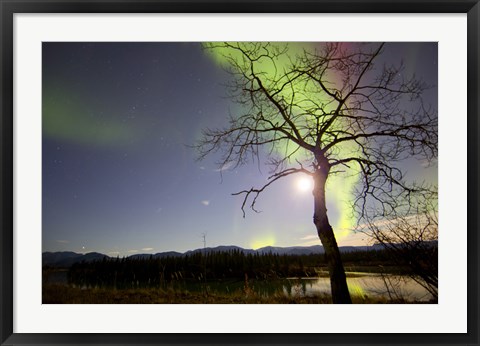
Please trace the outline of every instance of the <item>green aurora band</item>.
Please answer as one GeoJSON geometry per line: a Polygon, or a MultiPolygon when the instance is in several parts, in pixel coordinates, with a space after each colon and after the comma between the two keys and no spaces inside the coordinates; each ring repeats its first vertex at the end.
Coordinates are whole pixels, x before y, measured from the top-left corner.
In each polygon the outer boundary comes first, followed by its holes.
{"type": "Polygon", "coordinates": [[[64,89],[61,90],[49,87],[45,87],[43,91],[42,114],[42,129],[43,135],[53,139],[64,140],[84,145],[106,147],[127,145],[136,137],[136,131],[122,123],[109,117],[103,116],[101,120],[97,117],[89,116],[90,111],[89,103],[85,100],[80,101],[74,92],[64,89]]]}
{"type": "MultiPolygon", "coordinates": [[[[352,165],[348,171],[329,176],[327,184],[327,199],[330,207],[336,209],[338,218],[331,220],[338,241],[351,233],[356,224],[356,220],[352,206],[352,202],[354,198],[354,187],[359,183],[360,175],[360,168],[352,165]]],[[[313,53],[321,43],[273,43],[284,47],[288,50],[286,54],[281,54],[275,58],[275,63],[266,58],[258,60],[256,64],[256,73],[272,80],[278,79],[279,75],[288,70],[296,56],[302,55],[306,52],[313,53]]],[[[281,91],[281,97],[287,100],[293,100],[295,104],[312,102],[308,100],[315,100],[315,102],[327,104],[325,111],[329,111],[327,102],[331,101],[323,95],[308,90],[305,83],[301,82],[290,89],[286,88],[281,91]]],[[[228,68],[230,63],[234,61],[241,63],[242,59],[242,52],[229,48],[205,49],[206,54],[218,65],[223,68],[228,68]]],[[[311,162],[312,158],[307,156],[305,150],[296,150],[299,148],[288,142],[275,150],[280,155],[289,155],[293,153],[290,159],[306,162],[311,162]]],[[[339,156],[345,156],[352,152],[358,153],[358,147],[349,141],[336,147],[339,156]]],[[[306,130],[312,127],[314,116],[307,117],[303,116],[295,119],[298,128],[306,130]]],[[[331,85],[340,84],[341,80],[335,75],[328,76],[331,85]]],[[[338,128],[342,126],[338,121],[334,124],[338,128]]],[[[296,113],[304,111],[305,106],[302,110],[298,109],[296,113]]],[[[237,112],[241,109],[237,108],[237,112]]]]}

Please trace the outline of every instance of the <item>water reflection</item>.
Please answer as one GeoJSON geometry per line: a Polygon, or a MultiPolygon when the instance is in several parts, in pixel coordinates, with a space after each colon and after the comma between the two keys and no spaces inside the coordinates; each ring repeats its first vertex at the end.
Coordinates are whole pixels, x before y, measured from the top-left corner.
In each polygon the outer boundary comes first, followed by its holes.
{"type": "MultiPolygon", "coordinates": [[[[202,292],[207,291],[212,293],[229,294],[246,294],[250,292],[263,297],[268,297],[280,294],[297,297],[330,294],[330,281],[328,277],[309,277],[305,278],[294,278],[267,280],[252,279],[247,282],[245,280],[233,279],[204,282],[181,280],[168,282],[160,286],[156,285],[141,288],[167,289],[177,291],[202,292]]],[[[352,296],[363,298],[384,298],[388,300],[401,300],[415,302],[425,302],[432,301],[433,297],[426,289],[409,277],[404,276],[366,273],[357,273],[349,272],[347,279],[348,287],[352,296]]],[[[44,283],[67,284],[67,271],[62,270],[44,275],[44,283]]],[[[133,284],[123,287],[117,286],[113,287],[107,286],[101,286],[101,288],[112,288],[117,289],[136,288],[133,284]]],[[[97,286],[91,286],[84,284],[71,284],[72,287],[89,288],[100,288],[97,286]]]]}
{"type": "MultiPolygon", "coordinates": [[[[393,300],[418,301],[430,301],[434,298],[427,290],[414,280],[409,277],[394,275],[367,274],[363,275],[357,272],[355,277],[347,277],[347,282],[351,295],[357,296],[362,298],[375,297],[393,300]]],[[[289,278],[283,285],[283,293],[290,296],[311,296],[330,293],[330,283],[329,278],[289,278]]]]}

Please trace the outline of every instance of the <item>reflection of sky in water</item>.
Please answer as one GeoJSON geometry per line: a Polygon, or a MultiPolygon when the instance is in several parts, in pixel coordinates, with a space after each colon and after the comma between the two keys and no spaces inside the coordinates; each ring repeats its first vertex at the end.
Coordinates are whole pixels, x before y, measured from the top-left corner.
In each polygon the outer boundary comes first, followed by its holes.
{"type": "MultiPolygon", "coordinates": [[[[407,277],[391,275],[369,275],[367,276],[347,278],[350,293],[355,296],[365,297],[382,297],[396,299],[404,299],[408,301],[428,301],[432,299],[431,294],[423,287],[412,279],[407,277]]],[[[289,279],[290,285],[284,285],[283,290],[284,294],[296,296],[311,296],[325,294],[330,294],[330,283],[329,278],[313,278],[289,279]]]]}
{"type": "MultiPolygon", "coordinates": [[[[359,277],[351,277],[347,278],[349,289],[352,296],[367,298],[386,298],[387,300],[402,299],[408,301],[427,302],[431,300],[432,296],[424,288],[409,277],[394,275],[384,275],[368,273],[369,274],[354,273],[359,277]],[[388,291],[385,282],[390,286],[388,291]]],[[[305,296],[330,295],[330,282],[328,277],[314,278],[295,278],[271,280],[261,280],[255,279],[249,280],[248,286],[257,296],[267,297],[277,295],[281,293],[287,296],[305,296]]],[[[209,281],[206,287],[203,281],[189,281],[179,280],[171,282],[159,288],[165,289],[167,288],[178,291],[203,292],[206,290],[212,293],[227,294],[237,294],[240,292],[245,292],[245,280],[233,279],[228,280],[216,281],[209,281]]],[[[43,279],[48,281],[47,282],[59,284],[67,284],[67,271],[52,273],[43,279]]],[[[93,286],[80,286],[84,288],[93,288],[93,286]]]]}

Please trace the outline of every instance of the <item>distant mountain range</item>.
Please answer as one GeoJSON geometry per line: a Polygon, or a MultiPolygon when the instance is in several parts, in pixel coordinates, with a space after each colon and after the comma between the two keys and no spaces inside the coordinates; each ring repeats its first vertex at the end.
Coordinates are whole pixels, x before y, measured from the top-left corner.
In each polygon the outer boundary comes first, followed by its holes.
{"type": "MultiPolygon", "coordinates": [[[[297,255],[324,254],[323,246],[317,245],[306,247],[299,246],[291,247],[275,247],[269,246],[260,248],[255,250],[251,249],[246,249],[236,246],[222,246],[201,248],[181,253],[173,251],[156,253],[157,254],[136,254],[128,256],[130,258],[151,258],[178,257],[201,252],[211,253],[212,252],[226,252],[236,250],[244,252],[246,254],[265,254],[272,253],[282,255],[297,255]]],[[[84,261],[89,262],[99,260],[113,258],[104,254],[93,252],[83,254],[68,252],[46,252],[42,253],[42,266],[46,265],[56,267],[69,267],[76,263],[84,261]]],[[[341,252],[377,250],[383,249],[383,245],[374,245],[372,246],[347,246],[339,247],[341,252]]]]}

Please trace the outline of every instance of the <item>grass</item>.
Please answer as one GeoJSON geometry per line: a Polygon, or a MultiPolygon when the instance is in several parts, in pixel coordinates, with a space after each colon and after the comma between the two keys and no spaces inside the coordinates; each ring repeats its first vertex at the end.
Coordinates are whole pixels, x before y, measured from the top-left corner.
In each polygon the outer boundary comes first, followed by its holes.
{"type": "MultiPolygon", "coordinates": [[[[197,293],[185,291],[181,291],[154,289],[129,289],[119,290],[100,288],[84,289],[55,284],[43,284],[42,299],[43,304],[327,304],[331,303],[331,297],[328,295],[324,295],[301,297],[293,297],[280,294],[266,297],[258,295],[250,291],[245,292],[239,291],[231,294],[207,293],[197,293]]],[[[407,303],[404,301],[393,301],[383,298],[373,298],[356,296],[352,296],[353,303],[364,304],[407,303]]]]}

